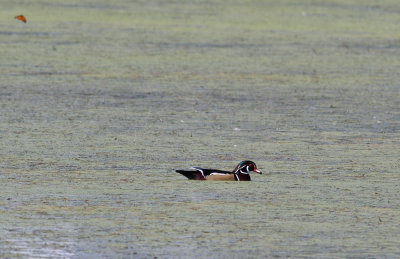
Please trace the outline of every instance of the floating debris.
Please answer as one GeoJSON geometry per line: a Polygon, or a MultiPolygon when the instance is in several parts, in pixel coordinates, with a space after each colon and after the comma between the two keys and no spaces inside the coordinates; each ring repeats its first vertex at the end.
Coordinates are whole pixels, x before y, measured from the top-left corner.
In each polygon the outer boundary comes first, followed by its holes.
{"type": "Polygon", "coordinates": [[[22,22],[26,23],[27,21],[24,15],[19,15],[15,16],[15,19],[21,20],[22,22]]]}

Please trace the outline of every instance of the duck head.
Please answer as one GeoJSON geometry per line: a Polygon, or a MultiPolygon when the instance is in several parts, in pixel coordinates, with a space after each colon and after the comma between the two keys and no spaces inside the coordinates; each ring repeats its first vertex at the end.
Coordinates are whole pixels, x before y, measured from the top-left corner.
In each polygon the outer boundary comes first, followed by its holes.
{"type": "Polygon", "coordinates": [[[233,173],[237,175],[241,174],[244,175],[249,175],[250,172],[255,172],[259,174],[263,174],[262,173],[259,169],[258,171],[256,164],[254,162],[247,160],[239,163],[234,170],[233,173]]]}

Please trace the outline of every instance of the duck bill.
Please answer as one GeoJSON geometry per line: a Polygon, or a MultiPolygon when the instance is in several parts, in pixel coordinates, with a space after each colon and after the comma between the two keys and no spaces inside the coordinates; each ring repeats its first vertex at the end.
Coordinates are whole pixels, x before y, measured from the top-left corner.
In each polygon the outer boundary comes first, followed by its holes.
{"type": "Polygon", "coordinates": [[[255,172],[259,174],[263,174],[261,173],[263,172],[255,168],[254,171],[255,172]]]}

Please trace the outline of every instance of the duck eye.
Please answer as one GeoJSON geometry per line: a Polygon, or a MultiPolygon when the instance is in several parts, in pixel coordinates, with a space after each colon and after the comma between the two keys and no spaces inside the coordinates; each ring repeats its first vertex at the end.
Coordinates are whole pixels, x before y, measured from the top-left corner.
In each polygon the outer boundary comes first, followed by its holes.
{"type": "Polygon", "coordinates": [[[252,171],[254,170],[254,164],[250,164],[249,166],[249,170],[252,171]]]}

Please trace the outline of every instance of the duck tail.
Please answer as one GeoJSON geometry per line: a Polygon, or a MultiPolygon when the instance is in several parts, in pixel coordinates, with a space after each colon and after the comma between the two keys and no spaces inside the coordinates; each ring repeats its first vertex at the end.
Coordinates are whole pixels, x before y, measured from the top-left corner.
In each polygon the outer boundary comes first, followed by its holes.
{"type": "Polygon", "coordinates": [[[180,170],[176,170],[176,172],[181,174],[187,177],[188,179],[193,180],[205,180],[204,176],[198,171],[190,171],[180,170]]]}

